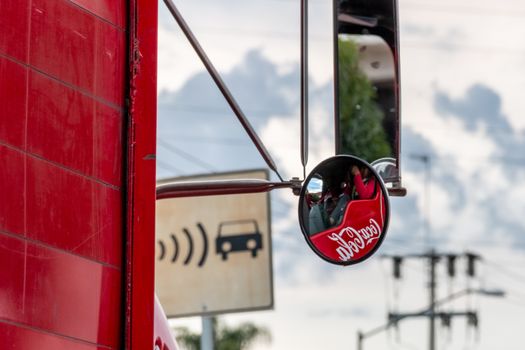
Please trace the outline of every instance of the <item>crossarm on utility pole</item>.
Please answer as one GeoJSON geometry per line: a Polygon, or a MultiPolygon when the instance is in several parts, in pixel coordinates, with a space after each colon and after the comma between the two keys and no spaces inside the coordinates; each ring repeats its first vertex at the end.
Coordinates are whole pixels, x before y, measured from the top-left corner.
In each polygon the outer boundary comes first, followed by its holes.
{"type": "MultiPolygon", "coordinates": [[[[362,344],[365,338],[371,337],[381,332],[386,330],[395,325],[399,322],[407,318],[418,317],[429,317],[431,314],[433,309],[459,297],[470,294],[477,294],[500,297],[504,296],[504,292],[500,290],[494,290],[474,289],[468,288],[454,293],[442,299],[436,301],[424,310],[408,313],[388,313],[388,322],[382,325],[365,332],[358,331],[358,350],[363,350],[362,344]]],[[[472,311],[467,311],[463,312],[434,312],[432,316],[441,318],[459,316],[465,316],[473,319],[477,319],[477,313],[472,311]]]]}

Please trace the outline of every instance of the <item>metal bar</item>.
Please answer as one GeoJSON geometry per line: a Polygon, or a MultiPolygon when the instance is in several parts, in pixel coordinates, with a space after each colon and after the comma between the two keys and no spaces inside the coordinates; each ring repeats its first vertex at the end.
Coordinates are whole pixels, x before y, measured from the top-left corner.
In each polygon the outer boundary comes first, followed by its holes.
{"type": "Polygon", "coordinates": [[[208,316],[203,316],[201,317],[202,323],[202,332],[200,342],[200,348],[203,350],[214,350],[214,330],[212,317],[208,316]]]}
{"type": "Polygon", "coordinates": [[[193,196],[192,197],[200,196],[221,195],[268,192],[274,189],[281,188],[288,188],[295,189],[300,188],[300,182],[291,181],[285,182],[271,182],[266,180],[254,179],[247,179],[243,180],[225,180],[203,181],[190,181],[169,183],[157,186],[156,191],[156,200],[193,196]]]}
{"type": "Polygon", "coordinates": [[[230,91],[200,45],[198,41],[174,4],[171,0],[163,0],[168,9],[181,28],[187,38],[199,57],[221,92],[234,113],[270,169],[274,171],[281,181],[283,180],[277,169],[275,164],[269,153],[237,103],[230,91]]]}
{"type": "Polygon", "coordinates": [[[303,176],[306,177],[306,170],[305,170],[308,160],[308,92],[309,91],[308,84],[308,0],[301,0],[301,160],[303,167],[303,176]]]}
{"type": "Polygon", "coordinates": [[[440,258],[436,254],[434,250],[432,249],[429,257],[430,271],[429,297],[429,350],[435,350],[436,348],[435,326],[436,292],[437,285],[436,272],[436,264],[440,258]]]}
{"type": "MultiPolygon", "coordinates": [[[[127,97],[129,103],[124,124],[126,131],[126,138],[120,141],[126,145],[123,167],[125,172],[121,198],[125,199],[125,208],[121,218],[125,234],[124,255],[121,271],[122,279],[122,327],[119,337],[123,338],[121,348],[132,350],[153,349],[155,315],[161,320],[163,312],[161,307],[156,302],[154,287],[155,259],[155,200],[154,193],[155,185],[156,124],[157,120],[157,70],[158,4],[149,0],[134,0],[125,2],[129,11],[126,31],[128,52],[127,97]]],[[[168,347],[172,347],[173,340],[166,338],[168,347]]],[[[160,320],[159,328],[168,327],[160,320]]],[[[124,151],[124,144],[121,148],[124,151]]]]}
{"type": "Polygon", "coordinates": [[[339,69],[338,65],[339,60],[338,55],[338,37],[339,25],[338,20],[339,4],[339,0],[332,0],[333,14],[332,18],[333,24],[333,61],[334,67],[333,71],[334,89],[334,124],[335,154],[339,154],[341,150],[340,122],[339,107],[339,69]]]}

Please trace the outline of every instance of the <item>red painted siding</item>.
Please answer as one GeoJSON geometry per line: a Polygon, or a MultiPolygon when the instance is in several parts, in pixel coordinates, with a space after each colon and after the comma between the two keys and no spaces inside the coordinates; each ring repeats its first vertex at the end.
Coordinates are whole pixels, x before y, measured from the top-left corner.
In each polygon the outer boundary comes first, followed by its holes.
{"type": "Polygon", "coordinates": [[[123,184],[126,115],[124,101],[128,68],[127,53],[127,0],[86,1],[74,0],[1,0],[0,6],[0,264],[6,268],[0,269],[0,342],[12,349],[121,349],[124,338],[124,282],[123,248],[125,243],[124,222],[126,204],[123,200],[126,189],[123,184]]]}

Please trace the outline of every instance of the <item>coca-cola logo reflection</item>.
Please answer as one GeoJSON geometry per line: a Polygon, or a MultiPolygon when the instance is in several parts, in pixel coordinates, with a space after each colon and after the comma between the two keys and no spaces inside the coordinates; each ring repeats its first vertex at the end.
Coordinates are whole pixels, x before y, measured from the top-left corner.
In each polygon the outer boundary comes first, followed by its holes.
{"type": "Polygon", "coordinates": [[[362,200],[354,200],[347,204],[342,222],[339,225],[311,235],[308,238],[316,249],[325,259],[346,264],[361,260],[370,254],[382,240],[384,232],[386,212],[385,200],[382,191],[378,190],[372,199],[362,200]]]}
{"type": "Polygon", "coordinates": [[[381,234],[381,228],[377,222],[373,219],[370,219],[370,225],[359,229],[356,229],[352,227],[344,227],[339,233],[335,232],[327,235],[327,238],[335,242],[340,246],[335,249],[339,256],[340,261],[349,261],[356,255],[360,255],[365,249],[374,243],[374,241],[378,240],[381,234]]]}

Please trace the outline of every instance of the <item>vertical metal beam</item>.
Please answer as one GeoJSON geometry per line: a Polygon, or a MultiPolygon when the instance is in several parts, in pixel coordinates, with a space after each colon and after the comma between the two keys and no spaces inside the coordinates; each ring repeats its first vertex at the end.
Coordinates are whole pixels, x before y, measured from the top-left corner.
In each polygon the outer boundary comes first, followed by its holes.
{"type": "Polygon", "coordinates": [[[309,92],[308,83],[308,0],[301,0],[301,160],[303,167],[303,176],[306,177],[306,173],[305,169],[308,161],[308,103],[308,90],[309,92]]]}
{"type": "Polygon", "coordinates": [[[429,295],[429,299],[430,304],[429,311],[429,350],[435,350],[436,343],[435,338],[435,317],[436,319],[435,311],[436,301],[435,292],[437,283],[436,278],[436,264],[439,259],[435,252],[432,248],[429,255],[430,271],[429,295]]]}
{"type": "Polygon", "coordinates": [[[334,67],[333,71],[334,89],[333,93],[334,95],[334,134],[335,154],[339,154],[341,150],[340,120],[339,109],[339,57],[338,59],[339,52],[338,37],[339,27],[338,18],[339,4],[339,0],[332,0],[333,12],[333,61],[334,67]]]}
{"type": "Polygon", "coordinates": [[[201,350],[214,350],[214,335],[213,322],[212,317],[208,316],[203,316],[201,317],[202,321],[202,329],[201,338],[200,342],[201,350]]]}
{"type": "Polygon", "coordinates": [[[364,334],[360,331],[358,331],[357,336],[357,350],[363,350],[363,344],[364,334]]]}
{"type": "Polygon", "coordinates": [[[181,28],[183,32],[209,73],[234,113],[270,169],[274,171],[282,182],[283,180],[277,169],[275,164],[269,153],[244,114],[219,74],[211,62],[182,16],[174,4],[171,0],[163,0],[168,9],[181,28]]]}
{"type": "Polygon", "coordinates": [[[154,302],[155,224],[156,153],[157,69],[157,40],[158,14],[157,3],[149,0],[134,0],[130,2],[129,33],[129,101],[127,127],[127,143],[126,194],[126,257],[125,264],[126,278],[124,286],[126,292],[125,315],[125,336],[123,348],[127,350],[152,349],[154,334],[154,302]]]}

